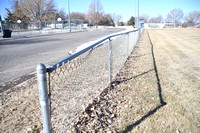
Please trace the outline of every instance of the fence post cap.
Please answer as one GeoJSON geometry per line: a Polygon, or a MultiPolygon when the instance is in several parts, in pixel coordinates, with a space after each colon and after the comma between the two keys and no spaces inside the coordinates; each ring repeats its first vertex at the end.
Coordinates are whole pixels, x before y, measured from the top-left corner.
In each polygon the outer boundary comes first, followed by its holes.
{"type": "Polygon", "coordinates": [[[46,71],[46,66],[43,64],[41,63],[37,65],[36,69],[38,73],[45,73],[46,71]]]}

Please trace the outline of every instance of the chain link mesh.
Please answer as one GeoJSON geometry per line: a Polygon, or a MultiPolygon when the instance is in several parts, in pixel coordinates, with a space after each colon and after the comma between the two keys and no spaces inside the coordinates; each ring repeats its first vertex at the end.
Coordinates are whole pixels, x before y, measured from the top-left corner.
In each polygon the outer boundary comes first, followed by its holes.
{"type": "Polygon", "coordinates": [[[127,51],[126,47],[127,43],[127,35],[122,35],[118,37],[111,41],[111,63],[112,61],[111,66],[111,73],[112,81],[113,81],[116,75],[123,65],[125,61],[127,56],[125,55],[127,55],[126,51],[127,51]]]}
{"type": "Polygon", "coordinates": [[[59,132],[66,131],[69,127],[69,126],[72,121],[79,113],[83,111],[83,110],[89,102],[91,100],[95,97],[100,94],[100,93],[108,84],[108,58],[107,45],[100,45],[70,61],[64,64],[60,67],[53,71],[50,75],[50,80],[51,102],[51,113],[53,129],[54,131],[59,132]]]}
{"type": "MultiPolygon", "coordinates": [[[[71,124],[85,108],[88,104],[92,102],[92,100],[100,94],[104,88],[108,86],[109,82],[109,71],[108,42],[104,42],[73,59],[63,64],[59,67],[50,73],[49,72],[48,76],[50,99],[51,121],[52,122],[53,132],[65,132],[70,129],[71,124]]],[[[131,52],[137,40],[137,33],[132,33],[118,36],[111,40],[110,39],[111,51],[111,70],[112,82],[119,71],[123,66],[128,56],[131,52]]]]}

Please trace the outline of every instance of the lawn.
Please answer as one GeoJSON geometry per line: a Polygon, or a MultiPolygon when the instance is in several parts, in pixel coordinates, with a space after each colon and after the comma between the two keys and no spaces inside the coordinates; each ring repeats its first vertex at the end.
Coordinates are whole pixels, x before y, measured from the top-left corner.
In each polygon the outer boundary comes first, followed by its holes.
{"type": "Polygon", "coordinates": [[[127,87],[127,91],[123,94],[127,96],[128,106],[121,106],[121,109],[119,117],[114,124],[118,132],[163,132],[190,133],[188,132],[196,133],[200,131],[200,61],[200,29],[146,29],[137,45],[122,70],[126,82],[120,83],[121,89],[127,87]]]}

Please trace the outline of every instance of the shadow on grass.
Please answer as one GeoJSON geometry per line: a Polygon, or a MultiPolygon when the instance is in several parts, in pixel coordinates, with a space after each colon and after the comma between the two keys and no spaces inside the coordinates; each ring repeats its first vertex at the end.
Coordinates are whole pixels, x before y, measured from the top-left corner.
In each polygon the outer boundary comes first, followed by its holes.
{"type": "Polygon", "coordinates": [[[135,56],[129,56],[133,58],[138,58],[143,56],[150,55],[152,53],[148,53],[146,54],[135,56]]]}
{"type": "Polygon", "coordinates": [[[162,94],[162,88],[160,83],[160,79],[158,73],[156,62],[156,60],[154,54],[154,48],[148,32],[147,30],[148,37],[151,45],[151,49],[153,60],[153,62],[155,74],[157,81],[158,91],[159,93],[160,105],[159,105],[155,108],[151,110],[146,114],[143,116],[138,120],[134,123],[130,125],[127,126],[124,131],[120,131],[123,133],[129,132],[130,131],[142,122],[147,118],[154,114],[156,112],[161,108],[167,104],[163,99],[162,94]]]}
{"type": "MultiPolygon", "coordinates": [[[[122,83],[130,80],[135,79],[148,73],[154,70],[155,69],[151,69],[147,71],[132,77],[128,79],[123,79],[122,81],[122,79],[114,81],[111,83],[111,86],[114,87],[117,85],[121,84],[122,83]]],[[[118,76],[119,76],[119,75],[118,74],[118,76]]]]}

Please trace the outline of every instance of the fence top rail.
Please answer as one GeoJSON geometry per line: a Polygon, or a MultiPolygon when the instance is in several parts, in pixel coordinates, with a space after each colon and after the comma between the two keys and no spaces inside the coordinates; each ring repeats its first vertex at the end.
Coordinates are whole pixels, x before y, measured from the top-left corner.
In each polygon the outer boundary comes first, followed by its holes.
{"type": "Polygon", "coordinates": [[[47,72],[51,73],[53,71],[57,68],[61,66],[71,60],[86,52],[92,48],[105,41],[110,39],[111,38],[122,35],[128,34],[132,32],[135,32],[141,29],[139,28],[137,29],[125,32],[112,35],[106,37],[95,43],[80,51],[66,58],[55,64],[51,66],[47,67],[47,72]]]}

